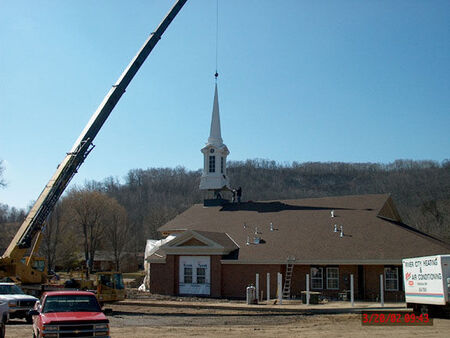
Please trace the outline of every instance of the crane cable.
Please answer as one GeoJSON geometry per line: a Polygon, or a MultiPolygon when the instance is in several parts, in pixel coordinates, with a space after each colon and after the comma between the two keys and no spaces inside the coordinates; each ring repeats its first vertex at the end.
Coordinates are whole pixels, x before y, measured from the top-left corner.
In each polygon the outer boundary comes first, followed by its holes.
{"type": "Polygon", "coordinates": [[[216,64],[215,79],[215,80],[217,84],[218,72],[218,38],[219,20],[219,0],[216,0],[216,64]]]}

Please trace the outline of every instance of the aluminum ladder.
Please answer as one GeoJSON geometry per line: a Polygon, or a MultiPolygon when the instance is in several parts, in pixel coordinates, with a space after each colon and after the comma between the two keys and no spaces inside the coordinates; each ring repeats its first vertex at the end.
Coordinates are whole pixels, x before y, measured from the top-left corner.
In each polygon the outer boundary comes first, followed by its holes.
{"type": "Polygon", "coordinates": [[[295,258],[288,258],[286,264],[286,273],[282,295],[282,299],[290,299],[291,297],[290,292],[291,294],[291,283],[293,272],[295,258]]]}

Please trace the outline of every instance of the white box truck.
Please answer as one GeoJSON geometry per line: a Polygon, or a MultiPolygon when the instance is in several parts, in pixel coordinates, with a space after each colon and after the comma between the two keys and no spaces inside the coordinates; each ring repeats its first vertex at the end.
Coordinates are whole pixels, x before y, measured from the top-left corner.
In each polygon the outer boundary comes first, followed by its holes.
{"type": "Polygon", "coordinates": [[[405,293],[405,299],[408,307],[412,307],[415,313],[425,313],[434,314],[443,313],[448,316],[450,312],[449,294],[450,290],[450,254],[446,255],[440,255],[410,258],[406,258],[402,260],[403,268],[403,273],[405,293]]]}

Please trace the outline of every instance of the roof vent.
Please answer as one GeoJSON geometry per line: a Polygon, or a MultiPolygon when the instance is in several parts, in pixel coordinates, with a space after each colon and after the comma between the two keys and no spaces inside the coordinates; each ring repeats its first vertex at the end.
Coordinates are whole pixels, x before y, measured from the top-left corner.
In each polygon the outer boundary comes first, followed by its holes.
{"type": "Polygon", "coordinates": [[[336,217],[334,215],[334,210],[331,210],[331,218],[332,218],[336,217]]]}
{"type": "Polygon", "coordinates": [[[244,229],[248,228],[247,227],[246,223],[244,223],[243,226],[244,229]]]}
{"type": "Polygon", "coordinates": [[[247,246],[250,245],[250,239],[248,235],[247,238],[246,244],[247,246]]]}
{"type": "Polygon", "coordinates": [[[340,227],[340,237],[341,239],[344,235],[344,232],[342,224],[340,227]]]}
{"type": "Polygon", "coordinates": [[[254,237],[254,242],[253,240],[254,244],[260,244],[260,239],[261,241],[260,237],[254,237]]]}
{"type": "Polygon", "coordinates": [[[272,222],[270,222],[270,231],[274,232],[272,231],[274,231],[274,227],[272,222]]]}
{"type": "Polygon", "coordinates": [[[334,224],[334,232],[337,233],[338,231],[338,225],[336,224],[334,224]]]}

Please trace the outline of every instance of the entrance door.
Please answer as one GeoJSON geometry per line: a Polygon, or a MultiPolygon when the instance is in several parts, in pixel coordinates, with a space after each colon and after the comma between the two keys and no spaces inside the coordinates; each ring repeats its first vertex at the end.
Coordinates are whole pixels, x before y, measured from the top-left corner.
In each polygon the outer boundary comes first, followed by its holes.
{"type": "Polygon", "coordinates": [[[179,273],[179,294],[204,295],[210,295],[210,256],[180,256],[179,273]]]}

